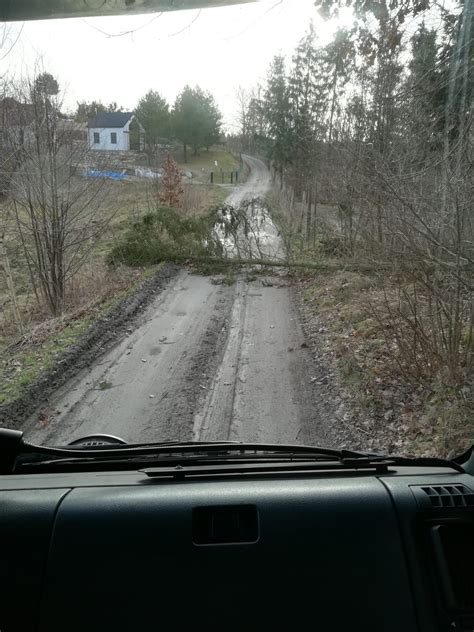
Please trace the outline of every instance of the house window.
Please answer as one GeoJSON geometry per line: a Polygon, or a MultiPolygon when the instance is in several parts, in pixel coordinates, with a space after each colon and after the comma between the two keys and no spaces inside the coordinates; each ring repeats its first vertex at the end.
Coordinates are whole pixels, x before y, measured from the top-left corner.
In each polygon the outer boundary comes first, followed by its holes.
{"type": "Polygon", "coordinates": [[[111,132],[110,138],[111,144],[117,144],[117,133],[115,132],[111,132]]]}
{"type": "Polygon", "coordinates": [[[93,135],[94,139],[94,144],[100,144],[100,133],[96,132],[95,131],[93,135]]]}

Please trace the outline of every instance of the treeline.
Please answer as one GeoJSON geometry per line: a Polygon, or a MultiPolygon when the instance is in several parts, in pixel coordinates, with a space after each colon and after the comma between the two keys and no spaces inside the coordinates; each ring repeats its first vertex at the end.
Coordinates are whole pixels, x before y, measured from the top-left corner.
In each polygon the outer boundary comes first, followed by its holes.
{"type": "MultiPolygon", "coordinates": [[[[294,218],[294,229],[310,242],[323,225],[318,216],[318,204],[332,205],[339,228],[333,231],[334,253],[349,259],[372,263],[375,270],[383,270],[387,286],[398,290],[387,298],[385,317],[392,346],[403,360],[404,371],[411,371],[419,380],[430,380],[435,375],[452,384],[471,382],[474,363],[474,327],[473,274],[474,254],[473,185],[474,13],[472,0],[459,1],[442,7],[420,0],[369,3],[359,0],[349,2],[357,19],[353,28],[339,31],[328,46],[318,46],[316,29],[311,25],[289,61],[278,55],[272,62],[265,82],[249,93],[238,93],[241,147],[268,156],[280,185],[291,189],[297,202],[304,201],[306,217],[294,218]]],[[[316,0],[317,7],[325,16],[333,16],[347,1],[316,0]]]]}
{"type": "MultiPolygon", "coordinates": [[[[135,109],[135,114],[145,130],[145,139],[147,151],[151,154],[155,153],[159,143],[166,141],[178,141],[183,144],[184,158],[186,162],[188,148],[192,149],[195,154],[202,148],[208,148],[220,140],[222,115],[211,93],[204,91],[198,86],[194,88],[186,85],[171,107],[159,93],[153,90],[148,91],[139,101],[135,109]]],[[[76,121],[85,122],[99,112],[114,112],[123,110],[115,102],[105,105],[99,101],[78,102],[75,115],[76,121]]]]}

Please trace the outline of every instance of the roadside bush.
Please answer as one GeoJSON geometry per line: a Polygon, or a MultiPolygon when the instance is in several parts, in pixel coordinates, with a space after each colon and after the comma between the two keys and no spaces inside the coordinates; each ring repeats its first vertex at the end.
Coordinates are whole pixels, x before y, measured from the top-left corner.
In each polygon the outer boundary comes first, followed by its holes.
{"type": "Polygon", "coordinates": [[[213,210],[201,217],[185,216],[178,210],[167,207],[160,207],[153,211],[148,213],[132,225],[125,235],[112,249],[107,258],[108,264],[115,265],[122,263],[132,266],[151,265],[165,260],[170,261],[180,261],[184,259],[205,256],[220,256],[221,252],[221,247],[213,232],[217,211],[213,210]]]}

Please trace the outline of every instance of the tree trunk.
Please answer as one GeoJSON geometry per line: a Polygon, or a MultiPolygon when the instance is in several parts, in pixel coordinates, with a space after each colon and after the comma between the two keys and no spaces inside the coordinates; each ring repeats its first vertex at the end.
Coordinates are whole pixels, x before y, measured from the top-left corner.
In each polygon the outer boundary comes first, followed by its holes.
{"type": "Polygon", "coordinates": [[[307,196],[307,200],[306,223],[306,236],[308,244],[310,243],[311,233],[311,222],[312,216],[311,218],[312,206],[312,194],[311,190],[309,190],[307,196]]]}
{"type": "Polygon", "coordinates": [[[22,332],[22,324],[20,312],[18,307],[17,298],[8,258],[7,252],[4,244],[3,237],[0,240],[0,260],[1,260],[5,275],[8,291],[12,302],[14,319],[18,330],[21,335],[22,332]]]}
{"type": "Polygon", "coordinates": [[[336,104],[336,96],[338,76],[337,74],[337,70],[335,67],[333,78],[332,95],[331,102],[330,117],[328,137],[328,142],[331,143],[332,141],[333,130],[334,116],[336,104]]]}
{"type": "Polygon", "coordinates": [[[317,185],[316,183],[313,192],[313,204],[312,225],[313,247],[314,248],[316,248],[316,239],[317,235],[316,226],[317,208],[318,198],[318,192],[317,185]]]}

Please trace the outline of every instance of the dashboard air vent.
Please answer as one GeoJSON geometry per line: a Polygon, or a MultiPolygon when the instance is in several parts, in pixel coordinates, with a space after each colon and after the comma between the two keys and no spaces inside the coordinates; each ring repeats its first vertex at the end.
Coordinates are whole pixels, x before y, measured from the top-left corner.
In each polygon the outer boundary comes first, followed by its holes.
{"type": "Polygon", "coordinates": [[[445,485],[436,485],[412,486],[412,490],[417,498],[418,504],[424,508],[463,508],[474,507],[474,492],[466,486],[461,484],[452,485],[447,484],[445,485]]]}

